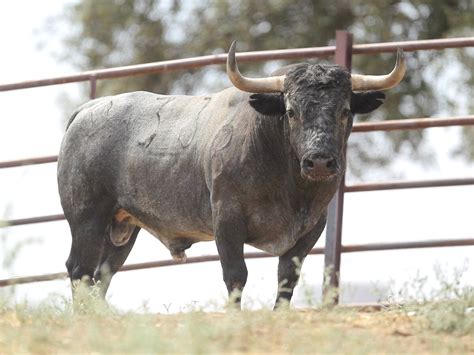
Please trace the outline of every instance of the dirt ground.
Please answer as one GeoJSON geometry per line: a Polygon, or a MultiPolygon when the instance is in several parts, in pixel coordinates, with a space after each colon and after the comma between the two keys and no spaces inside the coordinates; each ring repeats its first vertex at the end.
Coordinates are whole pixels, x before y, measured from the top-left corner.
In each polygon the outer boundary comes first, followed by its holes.
{"type": "Polygon", "coordinates": [[[121,314],[100,310],[84,315],[79,315],[53,309],[45,310],[11,309],[2,311],[0,322],[0,354],[14,354],[22,352],[43,354],[88,352],[109,353],[177,353],[198,354],[221,353],[335,353],[343,354],[436,353],[474,354],[474,334],[466,334],[441,332],[430,329],[423,317],[402,310],[384,310],[380,311],[347,309],[319,310],[249,311],[238,312],[230,310],[225,313],[212,313],[196,312],[170,315],[129,313],[121,314]]]}

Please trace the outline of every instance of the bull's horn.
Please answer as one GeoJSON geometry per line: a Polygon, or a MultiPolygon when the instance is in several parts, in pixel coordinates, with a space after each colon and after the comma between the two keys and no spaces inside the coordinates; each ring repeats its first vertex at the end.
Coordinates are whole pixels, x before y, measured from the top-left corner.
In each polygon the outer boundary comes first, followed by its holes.
{"type": "Polygon", "coordinates": [[[403,50],[399,48],[397,52],[397,58],[395,66],[391,73],[384,75],[363,75],[353,74],[351,75],[352,81],[352,90],[356,91],[379,90],[384,90],[392,88],[398,85],[402,80],[406,70],[405,58],[403,50]]]}
{"type": "Polygon", "coordinates": [[[227,61],[227,73],[229,78],[234,86],[239,89],[243,91],[254,93],[264,93],[283,92],[283,86],[285,75],[272,77],[264,78],[247,78],[242,76],[238,68],[235,56],[235,51],[236,43],[237,42],[233,41],[229,50],[227,61]]]}

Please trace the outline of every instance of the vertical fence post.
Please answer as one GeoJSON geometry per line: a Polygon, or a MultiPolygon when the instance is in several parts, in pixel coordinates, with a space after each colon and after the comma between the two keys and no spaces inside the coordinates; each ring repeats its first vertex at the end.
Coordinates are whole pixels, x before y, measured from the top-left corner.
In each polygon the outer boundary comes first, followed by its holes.
{"type": "MultiPolygon", "coordinates": [[[[340,269],[341,247],[343,212],[345,176],[343,176],[338,190],[328,206],[328,217],[326,233],[325,260],[325,266],[323,286],[323,299],[326,304],[331,304],[336,305],[339,301],[339,281],[340,269]]],[[[351,71],[352,57],[352,47],[353,39],[352,34],[346,31],[336,31],[336,43],[335,60],[336,64],[343,66],[351,71]]]]}
{"type": "Polygon", "coordinates": [[[92,74],[90,77],[90,99],[94,99],[96,98],[97,80],[96,75],[92,74]]]}

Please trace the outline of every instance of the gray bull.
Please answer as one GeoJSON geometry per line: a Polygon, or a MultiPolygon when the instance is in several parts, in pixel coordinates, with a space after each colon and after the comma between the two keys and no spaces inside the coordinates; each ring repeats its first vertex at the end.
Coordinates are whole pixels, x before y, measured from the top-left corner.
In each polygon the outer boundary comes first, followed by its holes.
{"type": "Polygon", "coordinates": [[[242,249],[245,243],[279,257],[277,306],[283,300],[290,300],[298,279],[298,268],[319,237],[325,225],[327,205],[335,192],[345,169],[344,148],[351,129],[353,113],[370,112],[382,104],[385,95],[379,91],[396,86],[404,76],[405,67],[401,51],[394,70],[390,74],[378,76],[352,75],[343,67],[303,64],[286,67],[268,78],[254,79],[243,77],[237,69],[234,42],[228,54],[227,73],[235,87],[207,96],[165,96],[147,92],[134,92],[93,100],[80,107],[70,119],[60,152],[58,164],[58,180],[61,202],[72,232],[72,246],[66,265],[74,290],[75,280],[98,284],[104,297],[112,277],[124,263],[142,227],[166,245],[175,260],[185,262],[185,250],[198,241],[215,241],[223,270],[223,277],[230,296],[234,291],[237,304],[248,277],[242,249]]]}

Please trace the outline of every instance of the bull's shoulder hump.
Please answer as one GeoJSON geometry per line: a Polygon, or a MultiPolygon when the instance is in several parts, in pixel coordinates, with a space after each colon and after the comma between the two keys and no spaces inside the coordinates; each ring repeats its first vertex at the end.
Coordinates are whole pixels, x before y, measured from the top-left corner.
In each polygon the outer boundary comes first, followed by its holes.
{"type": "Polygon", "coordinates": [[[81,105],[73,112],[68,121],[66,125],[66,131],[67,131],[79,113],[83,112],[85,110],[92,108],[96,105],[104,100],[110,98],[108,97],[100,97],[102,98],[97,98],[89,101],[81,105]]]}
{"type": "Polygon", "coordinates": [[[216,99],[217,99],[222,102],[226,102],[228,107],[233,107],[248,103],[250,94],[248,93],[235,88],[236,87],[232,87],[224,90],[215,95],[216,99]]]}

